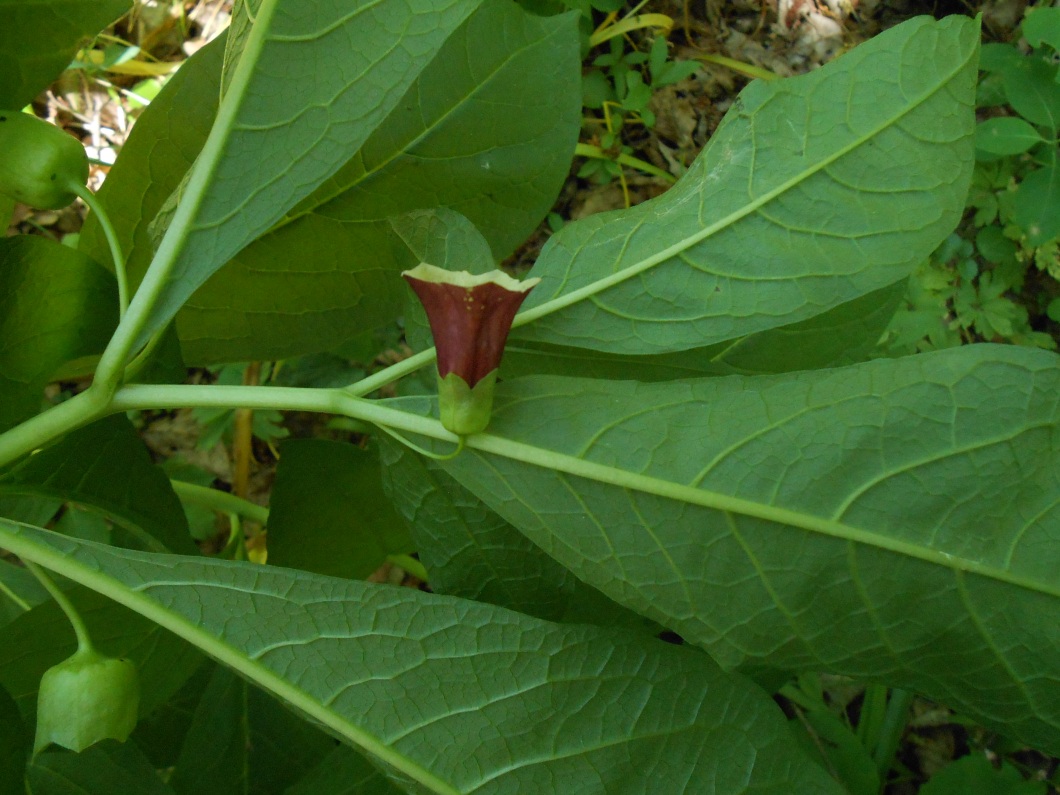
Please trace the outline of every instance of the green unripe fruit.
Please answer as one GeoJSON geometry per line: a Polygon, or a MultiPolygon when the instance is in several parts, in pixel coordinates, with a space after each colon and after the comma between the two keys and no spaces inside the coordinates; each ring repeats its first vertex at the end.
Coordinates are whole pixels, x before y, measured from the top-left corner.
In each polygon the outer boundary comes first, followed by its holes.
{"type": "Polygon", "coordinates": [[[72,203],[76,197],[71,187],[87,183],[89,169],[87,155],[81,143],[60,129],[40,119],[18,111],[0,111],[0,192],[30,206],[41,209],[59,209],[72,203]]]}
{"type": "Polygon", "coordinates": [[[104,739],[113,739],[124,742],[136,726],[139,700],[138,674],[135,665],[129,660],[106,657],[93,650],[80,650],[69,658],[45,672],[40,683],[34,754],[53,744],[79,752],[104,739]]]}

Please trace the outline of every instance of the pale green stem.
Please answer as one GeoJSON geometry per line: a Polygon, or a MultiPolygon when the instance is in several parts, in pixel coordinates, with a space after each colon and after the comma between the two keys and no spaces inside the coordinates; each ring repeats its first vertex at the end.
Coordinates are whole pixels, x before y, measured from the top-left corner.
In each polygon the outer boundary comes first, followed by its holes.
{"type": "Polygon", "coordinates": [[[436,349],[432,347],[414,355],[344,388],[344,392],[355,397],[363,397],[390,383],[394,382],[433,361],[436,356],[436,349]]]}
{"type": "Polygon", "coordinates": [[[106,396],[91,388],[90,389],[27,420],[0,435],[0,469],[21,457],[47,444],[61,436],[109,413],[106,396]]]}
{"type": "Polygon", "coordinates": [[[409,574],[424,582],[428,582],[429,578],[428,572],[421,562],[407,554],[392,554],[387,556],[386,560],[402,569],[409,574]]]}
{"type": "Polygon", "coordinates": [[[629,167],[634,168],[673,183],[678,179],[671,174],[647,162],[627,154],[612,155],[597,146],[579,142],[575,148],[574,155],[595,159],[610,160],[629,167]]]}
{"type": "Polygon", "coordinates": [[[89,208],[95,215],[103,231],[109,246],[114,268],[118,291],[119,309],[119,318],[123,318],[128,308],[130,297],[125,258],[123,254],[118,236],[107,213],[92,191],[86,186],[79,183],[72,183],[71,189],[89,208]]]}
{"type": "Polygon", "coordinates": [[[914,698],[914,693],[894,687],[891,692],[877,742],[872,750],[875,762],[881,779],[885,778],[894,762],[895,755],[905,729],[909,711],[914,698]]]}
{"type": "MultiPolygon", "coordinates": [[[[975,573],[1039,592],[1042,583],[986,563],[957,557],[831,519],[629,471],[486,433],[466,436],[465,447],[540,468],[740,516],[755,518],[850,542],[890,551],[911,559],[920,560],[960,573],[975,573]]],[[[339,389],[200,385],[126,385],[117,392],[112,403],[112,411],[182,407],[222,407],[243,406],[256,409],[294,410],[333,413],[435,439],[456,443],[460,438],[447,430],[437,420],[351,396],[339,389]]],[[[1060,586],[1054,591],[1060,597],[1060,586]]]]}
{"type": "Polygon", "coordinates": [[[400,434],[384,425],[377,426],[377,427],[403,445],[417,453],[424,456],[440,462],[454,459],[458,455],[462,452],[465,446],[465,436],[460,436],[455,449],[449,453],[445,454],[439,454],[428,450],[414,443],[400,434]]]}
{"type": "MultiPolygon", "coordinates": [[[[726,513],[760,519],[817,534],[896,553],[909,559],[920,560],[952,571],[959,578],[967,572],[1041,592],[1041,582],[990,564],[947,554],[920,545],[867,530],[832,519],[699,488],[617,468],[483,432],[466,437],[465,447],[560,473],[726,513]]],[[[119,389],[105,409],[111,412],[178,407],[244,407],[258,409],[297,410],[337,414],[455,444],[460,437],[444,429],[439,421],[353,396],[341,390],[251,386],[183,385],[128,385],[119,389]]],[[[1060,596],[1060,587],[1048,591],[1060,596]]]]}
{"type": "Polygon", "coordinates": [[[171,480],[171,484],[178,497],[184,502],[190,502],[217,511],[237,514],[264,526],[268,522],[269,510],[262,506],[258,505],[231,493],[179,480],[171,480]]]}
{"type": "Polygon", "coordinates": [[[229,539],[221,553],[221,556],[232,560],[241,561],[247,561],[248,559],[246,552],[245,541],[239,514],[232,512],[228,512],[229,526],[229,539]]]}
{"type": "Polygon", "coordinates": [[[87,627],[78,611],[44,568],[31,561],[23,559],[24,565],[37,579],[53,598],[69,620],[77,639],[79,652],[86,653],[93,651],[94,649],[87,627]]]}
{"type": "Polygon", "coordinates": [[[17,605],[22,610],[25,612],[30,610],[32,606],[18,595],[17,593],[1,581],[0,582],[0,595],[2,595],[17,605]]]}

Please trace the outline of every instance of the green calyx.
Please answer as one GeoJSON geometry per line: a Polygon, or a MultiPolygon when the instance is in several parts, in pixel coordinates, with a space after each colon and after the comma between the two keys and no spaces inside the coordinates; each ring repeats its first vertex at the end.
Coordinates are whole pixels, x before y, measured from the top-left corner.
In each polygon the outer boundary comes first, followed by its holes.
{"type": "Polygon", "coordinates": [[[53,744],[79,752],[102,740],[113,739],[124,742],[136,727],[139,701],[139,682],[135,665],[129,660],[106,657],[91,649],[80,649],[70,657],[46,671],[41,680],[38,697],[37,720],[34,754],[53,744]]]}
{"type": "Polygon", "coordinates": [[[468,386],[467,382],[453,371],[446,376],[438,378],[440,420],[444,428],[456,434],[462,436],[483,432],[490,421],[497,371],[493,370],[478,382],[473,388],[468,386]]]}
{"type": "Polygon", "coordinates": [[[33,116],[17,111],[0,111],[0,193],[37,209],[59,209],[72,203],[76,199],[75,187],[83,187],[88,179],[89,167],[86,152],[80,142],[57,127],[33,116]]]}

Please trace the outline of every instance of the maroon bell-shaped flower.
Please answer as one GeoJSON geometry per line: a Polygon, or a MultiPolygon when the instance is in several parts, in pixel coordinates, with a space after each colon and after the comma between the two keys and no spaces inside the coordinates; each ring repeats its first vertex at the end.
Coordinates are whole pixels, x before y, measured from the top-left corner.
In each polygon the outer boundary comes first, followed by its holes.
{"type": "Polygon", "coordinates": [[[456,434],[465,435],[481,432],[489,422],[497,371],[515,314],[530,291],[540,280],[535,278],[520,282],[498,270],[475,276],[465,271],[453,272],[423,263],[413,269],[402,273],[425,307],[437,352],[440,417],[444,427],[456,434]]]}

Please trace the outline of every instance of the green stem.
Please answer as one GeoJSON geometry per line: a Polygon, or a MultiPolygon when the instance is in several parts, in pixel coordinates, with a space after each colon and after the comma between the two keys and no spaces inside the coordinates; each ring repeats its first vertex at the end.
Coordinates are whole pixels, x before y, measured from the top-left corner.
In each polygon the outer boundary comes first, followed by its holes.
{"type": "Polygon", "coordinates": [[[414,355],[344,388],[346,394],[356,397],[365,397],[380,388],[399,379],[432,362],[436,356],[436,349],[432,347],[414,355]]]}
{"type": "Polygon", "coordinates": [[[417,453],[431,459],[441,462],[451,460],[461,453],[465,446],[465,436],[460,436],[455,449],[449,453],[445,454],[439,454],[428,450],[406,438],[402,435],[384,425],[379,425],[377,427],[403,445],[417,453]]]}
{"type": "Polygon", "coordinates": [[[179,480],[171,480],[171,485],[181,501],[196,504],[219,512],[234,513],[249,519],[263,526],[267,524],[269,513],[268,509],[231,493],[179,480]]]}
{"type": "Polygon", "coordinates": [[[84,653],[92,652],[94,648],[87,627],[78,611],[54,581],[47,571],[37,564],[31,561],[23,559],[24,566],[33,574],[52,597],[66,616],[71,624],[77,639],[78,651],[84,653]]]}
{"type": "Polygon", "coordinates": [[[117,281],[119,304],[119,318],[123,318],[127,311],[129,303],[129,290],[125,258],[123,254],[118,236],[106,211],[93,192],[86,186],[79,183],[73,183],[70,188],[89,208],[96,216],[108,243],[113,261],[115,276],[117,281]]]}
{"type": "MultiPolygon", "coordinates": [[[[572,476],[716,510],[798,528],[814,533],[897,553],[910,559],[926,561],[957,573],[975,573],[1040,592],[1041,583],[985,563],[940,552],[910,542],[798,510],[779,507],[629,471],[487,433],[469,435],[464,442],[468,448],[572,476]]],[[[125,385],[114,395],[112,411],[182,407],[221,407],[244,406],[251,408],[333,413],[455,444],[460,438],[442,427],[440,421],[352,396],[340,389],[198,385],[125,385]]]]}
{"type": "Polygon", "coordinates": [[[106,397],[93,387],[12,428],[0,435],[0,469],[34,450],[44,446],[55,439],[109,413],[106,397]]]}
{"type": "Polygon", "coordinates": [[[407,554],[392,554],[387,556],[386,560],[402,569],[409,574],[424,582],[428,582],[429,578],[428,572],[421,562],[407,554]]]}
{"type": "Polygon", "coordinates": [[[676,182],[676,177],[650,163],[627,154],[612,155],[597,146],[579,142],[575,148],[574,155],[595,159],[614,161],[618,163],[644,172],[663,179],[671,183],[676,182]]]}
{"type": "Polygon", "coordinates": [[[891,690],[886,710],[879,733],[877,742],[872,750],[874,759],[882,781],[893,764],[898,746],[905,729],[908,714],[914,698],[914,693],[901,689],[895,688],[891,690]]]}
{"type": "Polygon", "coordinates": [[[11,588],[0,580],[0,594],[10,600],[24,612],[28,612],[33,606],[23,599],[11,588]]]}

